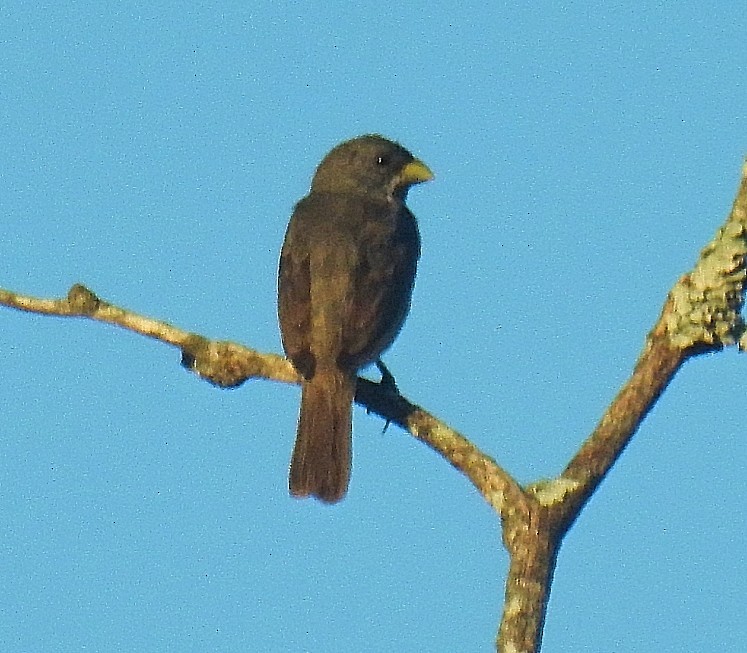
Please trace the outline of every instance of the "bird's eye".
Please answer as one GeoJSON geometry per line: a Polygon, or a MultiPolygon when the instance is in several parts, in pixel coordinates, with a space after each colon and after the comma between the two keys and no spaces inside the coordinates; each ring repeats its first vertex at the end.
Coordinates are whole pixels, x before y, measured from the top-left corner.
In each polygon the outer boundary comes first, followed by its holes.
{"type": "Polygon", "coordinates": [[[389,161],[390,160],[388,156],[378,156],[376,160],[377,165],[381,166],[385,166],[388,165],[389,161]]]}

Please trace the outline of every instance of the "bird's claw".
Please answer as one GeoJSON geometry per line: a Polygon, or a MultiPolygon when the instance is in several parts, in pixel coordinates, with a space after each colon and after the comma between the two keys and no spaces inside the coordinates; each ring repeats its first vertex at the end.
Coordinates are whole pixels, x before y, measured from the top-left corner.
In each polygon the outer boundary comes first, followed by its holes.
{"type": "MultiPolygon", "coordinates": [[[[381,360],[377,360],[376,365],[381,374],[381,378],[379,385],[386,390],[392,393],[399,395],[399,391],[394,377],[385,365],[381,360]]],[[[387,430],[392,420],[386,419],[382,432],[383,434],[387,430]]]]}
{"type": "Polygon", "coordinates": [[[381,360],[377,360],[375,363],[381,374],[380,385],[384,388],[399,395],[399,391],[397,387],[395,378],[381,360]]]}

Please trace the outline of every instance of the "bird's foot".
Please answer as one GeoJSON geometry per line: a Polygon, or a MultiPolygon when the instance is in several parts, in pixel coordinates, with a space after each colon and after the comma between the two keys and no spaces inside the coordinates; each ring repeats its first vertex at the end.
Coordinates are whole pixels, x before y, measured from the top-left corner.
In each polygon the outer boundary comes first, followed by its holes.
{"type": "MultiPolygon", "coordinates": [[[[375,364],[381,374],[381,378],[379,385],[386,391],[396,395],[400,394],[394,377],[382,361],[378,359],[375,364]]],[[[385,424],[381,432],[385,432],[390,424],[390,420],[386,420],[385,424]]]]}
{"type": "Polygon", "coordinates": [[[395,378],[380,359],[375,363],[381,374],[381,379],[379,384],[384,388],[399,395],[399,391],[397,387],[395,378]]]}

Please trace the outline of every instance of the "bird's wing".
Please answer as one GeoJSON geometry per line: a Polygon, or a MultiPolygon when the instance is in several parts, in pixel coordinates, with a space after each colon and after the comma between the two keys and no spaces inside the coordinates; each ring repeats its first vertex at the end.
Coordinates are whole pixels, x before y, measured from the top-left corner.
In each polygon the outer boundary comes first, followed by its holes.
{"type": "Polygon", "coordinates": [[[353,299],[343,337],[342,355],[356,368],[375,361],[385,349],[389,347],[398,333],[409,310],[420,247],[416,223],[411,213],[403,206],[394,220],[369,219],[362,223],[359,236],[358,263],[353,273],[353,299]]]}
{"type": "Polygon", "coordinates": [[[308,249],[298,242],[293,220],[291,221],[281,252],[278,277],[278,315],[283,346],[287,356],[307,379],[314,374],[314,361],[310,351],[311,319],[310,278],[310,259],[308,249]]]}

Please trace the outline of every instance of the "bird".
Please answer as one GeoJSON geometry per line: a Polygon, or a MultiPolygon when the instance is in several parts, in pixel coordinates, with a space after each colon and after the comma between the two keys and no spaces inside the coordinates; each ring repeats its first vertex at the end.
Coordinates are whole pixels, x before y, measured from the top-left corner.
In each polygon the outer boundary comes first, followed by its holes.
{"type": "Polygon", "coordinates": [[[377,134],[368,134],[340,143],[325,156],[314,173],[309,193],[296,204],[286,231],[280,255],[278,273],[278,313],[283,349],[301,378],[301,398],[296,439],[290,464],[289,493],[298,498],[313,496],[325,503],[337,503],[348,491],[351,465],[352,411],[358,370],[379,360],[382,353],[394,342],[409,311],[420,251],[420,237],[416,219],[404,203],[410,186],[433,179],[431,170],[401,145],[377,134]]]}

